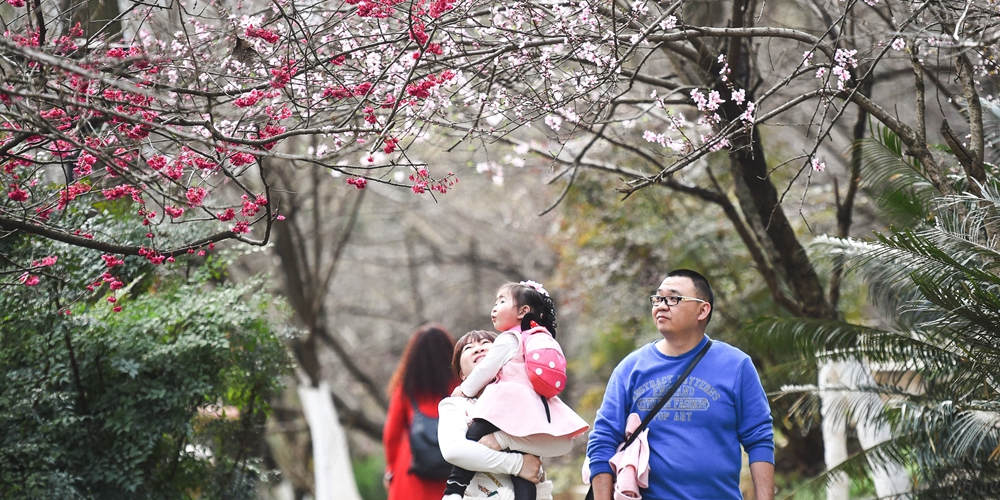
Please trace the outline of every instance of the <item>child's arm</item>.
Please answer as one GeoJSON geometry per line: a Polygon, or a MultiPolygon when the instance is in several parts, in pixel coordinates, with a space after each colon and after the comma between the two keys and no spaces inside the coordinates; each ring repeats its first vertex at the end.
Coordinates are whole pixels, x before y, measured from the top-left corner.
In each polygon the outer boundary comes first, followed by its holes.
{"type": "Polygon", "coordinates": [[[554,457],[564,455],[570,452],[573,446],[573,439],[568,436],[562,436],[558,437],[544,434],[537,434],[521,437],[511,436],[502,431],[497,431],[491,435],[496,439],[497,443],[502,450],[509,450],[532,454],[541,457],[554,457]]]}
{"type": "Polygon", "coordinates": [[[502,366],[517,353],[519,346],[518,337],[512,333],[501,333],[494,341],[487,355],[479,362],[461,385],[462,393],[469,397],[474,397],[497,376],[502,366]]]}

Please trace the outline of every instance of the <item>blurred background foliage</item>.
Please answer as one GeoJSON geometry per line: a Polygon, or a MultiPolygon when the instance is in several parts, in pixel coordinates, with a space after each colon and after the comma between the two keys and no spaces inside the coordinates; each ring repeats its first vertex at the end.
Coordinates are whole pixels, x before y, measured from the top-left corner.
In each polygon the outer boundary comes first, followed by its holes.
{"type": "MultiPolygon", "coordinates": [[[[79,284],[100,277],[106,267],[98,252],[70,249],[60,244],[12,235],[0,239],[0,253],[10,260],[28,262],[56,254],[58,263],[43,270],[38,286],[8,285],[0,292],[0,374],[0,496],[7,498],[113,499],[118,498],[254,498],[258,482],[272,479],[274,466],[261,460],[260,447],[270,399],[281,390],[281,375],[292,369],[283,342],[289,334],[281,324],[280,302],[261,291],[262,277],[235,283],[225,280],[226,259],[217,256],[155,268],[142,258],[129,257],[114,271],[127,286],[113,293],[122,312],[112,312],[107,286],[90,293],[79,284]]],[[[112,232],[123,229],[112,209],[89,222],[93,230],[112,232]]]]}

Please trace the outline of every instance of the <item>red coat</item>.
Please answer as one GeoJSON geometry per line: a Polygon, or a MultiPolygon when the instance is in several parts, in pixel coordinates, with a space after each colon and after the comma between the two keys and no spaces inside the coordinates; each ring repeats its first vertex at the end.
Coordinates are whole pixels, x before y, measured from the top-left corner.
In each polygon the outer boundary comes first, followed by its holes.
{"type": "MultiPolygon", "coordinates": [[[[413,416],[413,411],[410,399],[402,393],[401,388],[396,388],[391,397],[387,417],[383,431],[383,444],[388,472],[393,475],[389,485],[388,500],[441,500],[445,487],[446,480],[429,480],[421,478],[408,472],[411,462],[411,455],[409,443],[409,429],[413,416]]],[[[438,414],[438,404],[442,398],[436,396],[429,398],[419,398],[417,402],[422,414],[437,418],[438,414]]]]}

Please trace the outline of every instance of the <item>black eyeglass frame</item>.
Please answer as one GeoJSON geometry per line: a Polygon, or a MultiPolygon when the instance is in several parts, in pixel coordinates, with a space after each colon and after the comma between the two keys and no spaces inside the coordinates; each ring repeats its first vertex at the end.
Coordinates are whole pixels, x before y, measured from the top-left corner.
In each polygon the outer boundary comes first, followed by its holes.
{"type": "Polygon", "coordinates": [[[676,295],[664,296],[652,295],[648,297],[652,307],[657,307],[660,303],[664,303],[669,307],[677,306],[683,301],[694,301],[708,304],[707,301],[700,298],[676,295]]]}

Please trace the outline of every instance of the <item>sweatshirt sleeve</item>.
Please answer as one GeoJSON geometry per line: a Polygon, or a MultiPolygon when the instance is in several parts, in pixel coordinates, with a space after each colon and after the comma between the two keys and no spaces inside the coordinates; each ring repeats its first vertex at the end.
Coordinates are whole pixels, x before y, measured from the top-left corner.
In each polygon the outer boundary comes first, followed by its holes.
{"type": "Polygon", "coordinates": [[[614,371],[610,378],[600,407],[597,412],[592,430],[589,436],[587,448],[591,478],[601,473],[615,474],[609,462],[616,452],[618,447],[624,440],[625,419],[631,406],[623,373],[626,371],[621,367],[626,363],[621,363],[614,371]]]}
{"type": "Polygon", "coordinates": [[[518,337],[512,333],[506,332],[496,338],[486,356],[479,362],[461,385],[462,392],[469,397],[475,397],[488,384],[495,379],[502,366],[516,354],[519,346],[518,337]]]}
{"type": "Polygon", "coordinates": [[[749,462],[765,462],[774,463],[773,423],[768,402],[757,372],[750,359],[746,358],[741,365],[738,382],[740,391],[738,414],[738,430],[740,442],[748,455],[749,462]]]}
{"type": "Polygon", "coordinates": [[[383,430],[383,444],[386,460],[387,468],[387,472],[391,473],[395,473],[392,468],[396,461],[403,443],[403,436],[408,430],[409,424],[407,416],[407,410],[409,406],[409,400],[403,396],[401,388],[396,388],[391,397],[386,419],[383,430]]]}
{"type": "Polygon", "coordinates": [[[523,463],[522,454],[496,451],[476,442],[466,439],[465,435],[468,428],[466,417],[466,411],[471,405],[465,398],[457,397],[450,397],[442,400],[439,404],[438,438],[441,451],[446,461],[461,468],[472,471],[515,475],[520,469],[523,463]]]}

